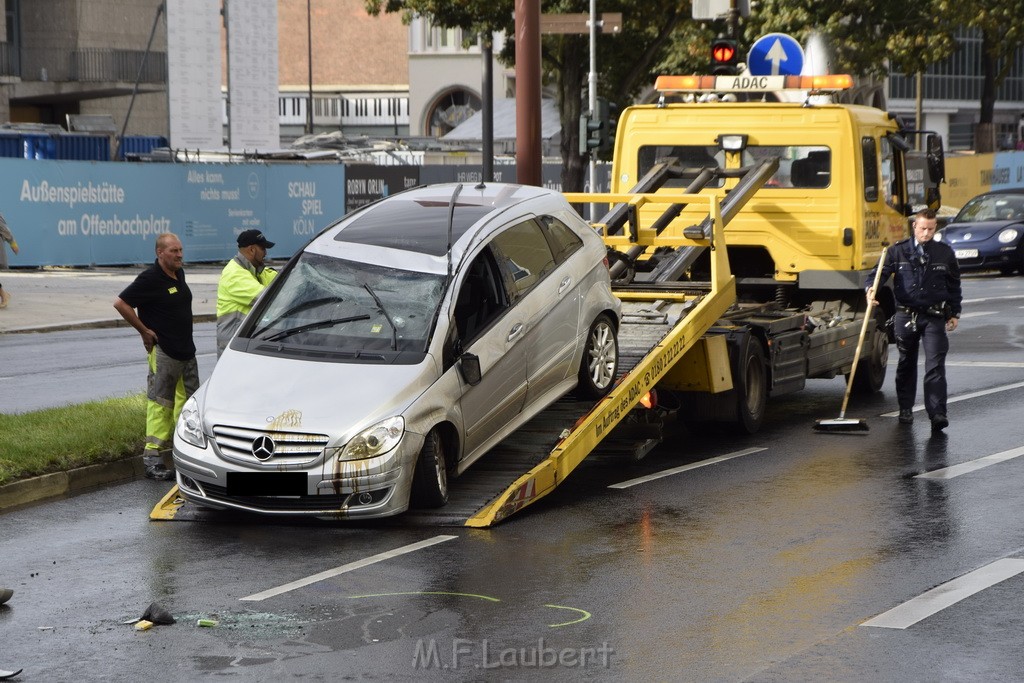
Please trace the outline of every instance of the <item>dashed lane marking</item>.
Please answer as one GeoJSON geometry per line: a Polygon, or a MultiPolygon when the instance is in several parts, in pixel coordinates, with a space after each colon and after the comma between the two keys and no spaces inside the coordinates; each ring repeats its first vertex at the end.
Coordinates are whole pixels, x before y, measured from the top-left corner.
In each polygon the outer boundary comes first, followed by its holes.
{"type": "Polygon", "coordinates": [[[863,626],[896,629],[905,629],[930,616],[1000,582],[1024,572],[1024,560],[1018,559],[1004,558],[934,588],[904,603],[861,624],[863,626]]]}
{"type": "Polygon", "coordinates": [[[1021,447],[986,456],[967,462],[917,475],[915,478],[932,479],[950,479],[971,472],[1024,455],[1024,447],[1021,447]]]}
{"type": "Polygon", "coordinates": [[[633,479],[610,485],[608,488],[615,489],[624,489],[641,484],[702,467],[718,463],[731,459],[767,450],[767,448],[760,447],[746,449],[709,459],[670,469],[633,479]]]}
{"type": "Polygon", "coordinates": [[[447,535],[439,535],[428,539],[381,553],[291,582],[284,585],[241,598],[242,601],[260,601],[303,587],[358,569],[380,562],[458,538],[457,536],[447,535]]]}
{"type": "MultiPolygon", "coordinates": [[[[996,393],[1018,389],[1024,387],[1024,381],[996,387],[949,398],[947,404],[954,403],[996,393]]],[[[898,417],[898,411],[892,411],[880,415],[880,417],[898,417]]],[[[924,404],[914,406],[913,411],[919,411],[924,410],[924,404]]]]}
{"type": "Polygon", "coordinates": [[[960,318],[963,319],[993,315],[998,313],[998,311],[973,311],[967,312],[961,314],[960,318]]]}

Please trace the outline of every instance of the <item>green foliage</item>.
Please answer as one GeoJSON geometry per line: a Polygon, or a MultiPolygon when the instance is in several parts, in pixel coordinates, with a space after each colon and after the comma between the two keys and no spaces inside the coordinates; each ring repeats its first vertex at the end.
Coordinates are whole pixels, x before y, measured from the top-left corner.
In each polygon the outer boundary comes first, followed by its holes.
{"type": "Polygon", "coordinates": [[[140,453],[144,445],[146,404],[144,394],[44,410],[18,415],[0,415],[0,485],[26,478],[104,462],[110,462],[140,453]]]}

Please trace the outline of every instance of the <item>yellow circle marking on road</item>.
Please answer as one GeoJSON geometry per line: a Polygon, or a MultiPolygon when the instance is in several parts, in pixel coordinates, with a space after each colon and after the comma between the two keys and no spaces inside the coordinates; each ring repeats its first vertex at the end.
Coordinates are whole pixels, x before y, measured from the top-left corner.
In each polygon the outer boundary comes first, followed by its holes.
{"type": "Polygon", "coordinates": [[[583,615],[581,618],[571,621],[555,624],[549,624],[550,629],[579,623],[588,619],[592,616],[590,612],[581,609],[563,606],[549,604],[543,605],[550,608],[568,610],[580,613],[583,615]]]}

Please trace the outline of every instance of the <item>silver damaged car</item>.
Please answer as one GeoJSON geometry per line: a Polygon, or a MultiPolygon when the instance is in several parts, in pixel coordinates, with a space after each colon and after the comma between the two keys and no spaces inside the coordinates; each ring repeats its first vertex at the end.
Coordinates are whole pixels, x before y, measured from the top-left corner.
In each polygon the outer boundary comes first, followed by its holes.
{"type": "Polygon", "coordinates": [[[295,255],[254,306],[207,380],[185,406],[175,428],[174,457],[180,494],[197,505],[269,514],[369,518],[399,514],[409,507],[441,507],[448,499],[448,482],[541,410],[571,390],[596,400],[611,390],[617,376],[620,302],[611,292],[604,242],[557,191],[507,184],[424,186],[386,198],[350,214],[326,229],[295,255]]]}

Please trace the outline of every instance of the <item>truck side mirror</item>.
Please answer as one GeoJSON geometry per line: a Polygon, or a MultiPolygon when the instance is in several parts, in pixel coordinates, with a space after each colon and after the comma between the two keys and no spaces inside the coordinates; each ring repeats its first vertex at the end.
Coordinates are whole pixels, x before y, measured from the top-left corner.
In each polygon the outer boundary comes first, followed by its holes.
{"type": "Polygon", "coordinates": [[[944,153],[942,140],[941,136],[934,134],[929,134],[926,139],[927,155],[927,163],[930,180],[936,186],[945,179],[944,153]]]}

